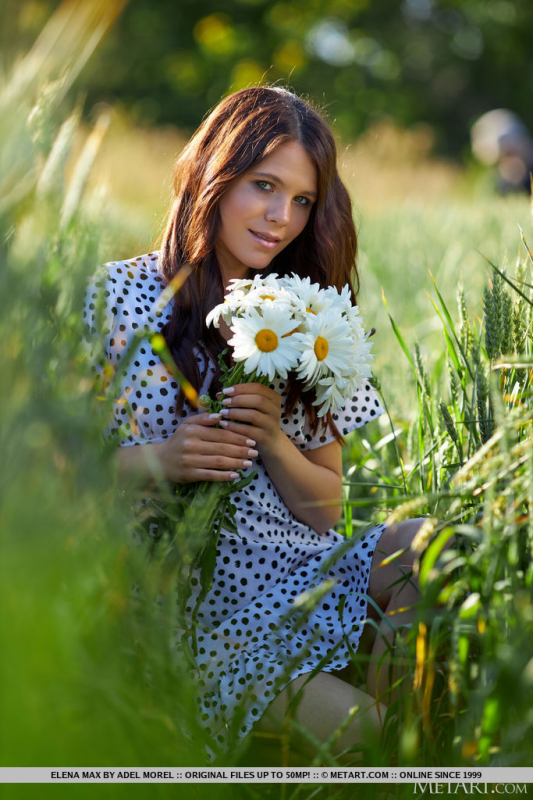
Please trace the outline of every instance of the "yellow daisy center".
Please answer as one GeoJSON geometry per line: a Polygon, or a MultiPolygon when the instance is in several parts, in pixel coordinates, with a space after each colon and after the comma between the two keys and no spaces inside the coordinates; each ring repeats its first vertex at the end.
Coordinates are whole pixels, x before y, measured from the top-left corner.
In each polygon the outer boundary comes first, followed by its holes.
{"type": "Polygon", "coordinates": [[[298,326],[291,331],[285,334],[283,334],[282,338],[286,338],[293,335],[295,333],[299,331],[299,330],[298,326]]]}
{"type": "Polygon", "coordinates": [[[327,341],[323,336],[318,336],[315,342],[314,349],[315,354],[318,360],[321,361],[325,359],[327,355],[329,350],[329,346],[327,341]]]}
{"type": "Polygon", "coordinates": [[[264,295],[260,295],[260,298],[264,300],[269,299],[273,300],[275,299],[274,295],[270,294],[262,294],[264,295]]]}
{"type": "Polygon", "coordinates": [[[310,308],[306,307],[306,311],[311,314],[316,315],[316,312],[314,311],[310,308]]]}
{"type": "Polygon", "coordinates": [[[259,350],[263,352],[272,352],[278,347],[278,338],[275,332],[269,329],[261,329],[256,335],[255,342],[259,350]]]}

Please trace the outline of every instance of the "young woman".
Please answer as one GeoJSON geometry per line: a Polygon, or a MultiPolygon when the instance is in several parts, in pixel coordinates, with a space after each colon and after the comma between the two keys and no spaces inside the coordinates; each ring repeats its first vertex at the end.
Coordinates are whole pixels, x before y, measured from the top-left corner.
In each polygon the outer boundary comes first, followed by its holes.
{"type": "MultiPolygon", "coordinates": [[[[417,599],[416,585],[409,579],[415,557],[408,548],[420,522],[415,520],[395,526],[378,525],[348,544],[332,528],[340,517],[342,436],[383,412],[369,383],[339,413],[319,422],[310,398],[301,395],[292,379],[267,385],[241,384],[226,394],[224,411],[214,417],[193,406],[145,339],[124,371],[121,397],[116,403],[110,432],[118,433],[119,472],[149,480],[156,475],[177,484],[199,481],[234,481],[238,470],[257,470],[257,479],[235,496],[239,537],[222,531],[213,584],[198,613],[198,701],[201,719],[211,735],[215,754],[234,744],[252,729],[274,732],[281,727],[290,697],[302,688],[293,717],[319,740],[326,740],[356,704],[360,711],[335,744],[338,752],[362,740],[364,726],[379,727],[389,698],[388,646],[396,628],[411,621],[417,599]],[[372,656],[365,693],[338,676],[358,646],[366,618],[379,616],[367,602],[368,595],[386,615],[379,635],[365,643],[372,656]],[[381,566],[383,559],[402,550],[403,556],[381,566]]],[[[206,328],[206,315],[220,301],[231,278],[294,272],[324,286],[358,285],[356,262],[357,241],[349,196],[337,173],[335,141],[325,121],[309,104],[282,88],[254,87],[229,96],[207,117],[177,161],[175,176],[175,194],[160,252],[107,265],[104,279],[109,332],[105,354],[114,370],[136,330],[162,331],[178,367],[199,393],[220,391],[218,357],[229,337],[229,329],[206,328]],[[184,267],[188,278],[165,306],[160,294],[184,267]]],[[[97,287],[90,292],[87,313],[92,316],[97,287]]],[[[196,585],[188,609],[194,608],[196,585]]]]}

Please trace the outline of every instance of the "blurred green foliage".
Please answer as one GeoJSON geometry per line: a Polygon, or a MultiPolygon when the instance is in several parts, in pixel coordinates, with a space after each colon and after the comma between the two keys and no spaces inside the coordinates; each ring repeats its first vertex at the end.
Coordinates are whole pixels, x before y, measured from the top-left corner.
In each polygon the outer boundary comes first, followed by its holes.
{"type": "MultiPolygon", "coordinates": [[[[83,0],[72,17],[68,8],[58,15],[24,60],[0,85],[0,334],[3,344],[0,354],[0,450],[1,558],[0,569],[0,648],[3,653],[0,686],[2,721],[0,736],[1,764],[21,767],[89,763],[202,763],[201,736],[191,745],[190,731],[195,731],[195,710],[187,701],[187,676],[172,656],[173,594],[158,599],[159,572],[149,568],[145,551],[134,548],[127,499],[117,498],[112,463],[100,437],[107,411],[89,376],[81,315],[86,279],[101,260],[102,225],[100,196],[87,191],[87,178],[107,123],[100,115],[75,160],[68,182],[64,167],[71,156],[81,111],[77,106],[64,121],[58,111],[73,80],[121,8],[121,0],[83,0]],[[157,741],[169,745],[166,756],[157,741]],[[147,740],[156,746],[149,754],[147,740]]],[[[62,792],[57,786],[36,789],[22,786],[2,789],[2,796],[48,796],[62,792]]],[[[69,787],[68,796],[87,797],[88,787],[69,787]]],[[[136,787],[145,796],[160,796],[159,790],[136,787]]],[[[119,797],[127,790],[114,786],[113,797],[119,797]]]]}
{"type": "MultiPolygon", "coordinates": [[[[229,0],[222,4],[209,0],[157,0],[131,0],[100,52],[100,57],[86,68],[81,81],[91,104],[99,100],[120,101],[145,123],[172,123],[192,130],[207,111],[227,92],[264,80],[286,82],[326,106],[340,133],[347,138],[358,135],[377,119],[387,114],[405,127],[422,120],[436,127],[440,151],[457,154],[467,140],[469,126],[476,116],[495,107],[509,107],[533,127],[533,61],[530,57],[533,23],[529,0],[315,0],[229,0]]],[[[56,3],[51,0],[4,0],[1,56],[7,63],[28,46],[56,3]]]]}

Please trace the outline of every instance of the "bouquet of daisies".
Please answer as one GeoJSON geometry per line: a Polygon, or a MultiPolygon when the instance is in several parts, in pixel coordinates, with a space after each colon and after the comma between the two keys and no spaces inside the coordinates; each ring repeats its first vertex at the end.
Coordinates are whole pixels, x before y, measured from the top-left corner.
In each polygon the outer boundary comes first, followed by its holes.
{"type": "MultiPolygon", "coordinates": [[[[233,347],[234,368],[224,375],[223,389],[236,383],[261,381],[269,384],[276,376],[285,379],[290,371],[295,373],[304,391],[314,390],[318,417],[337,411],[362,387],[364,380],[370,377],[371,345],[364,330],[358,307],[352,306],[350,288],[346,285],[340,293],[334,286],[322,289],[308,277],[302,279],[295,275],[280,277],[274,274],[264,278],[259,275],[249,280],[233,280],[223,303],[215,307],[207,317],[206,324],[218,327],[223,319],[234,334],[227,344],[233,347]]],[[[203,400],[213,411],[220,410],[217,404],[204,396],[203,400]]]]}
{"type": "MultiPolygon", "coordinates": [[[[223,303],[215,307],[206,318],[206,324],[219,327],[222,320],[231,328],[232,336],[227,343],[232,349],[232,368],[226,365],[223,352],[220,357],[222,391],[219,400],[204,394],[200,399],[203,406],[213,413],[221,409],[225,389],[235,384],[258,382],[268,385],[277,377],[286,379],[291,371],[301,383],[303,392],[314,390],[314,401],[319,419],[342,408],[370,376],[370,364],[373,358],[358,308],[352,305],[350,288],[346,285],[340,293],[334,286],[322,289],[308,278],[300,278],[295,275],[280,277],[274,274],[264,278],[259,275],[249,280],[232,280],[223,303]]],[[[194,483],[178,491],[178,501],[193,519],[210,505],[209,519],[202,532],[201,544],[190,564],[189,579],[195,570],[200,569],[198,594],[192,616],[193,620],[211,585],[215,567],[217,545],[222,528],[236,534],[235,507],[231,500],[231,494],[242,489],[255,478],[256,472],[230,484],[194,483]]],[[[191,591],[190,580],[181,604],[183,610],[191,591]]],[[[195,648],[194,624],[190,630],[195,648]]]]}

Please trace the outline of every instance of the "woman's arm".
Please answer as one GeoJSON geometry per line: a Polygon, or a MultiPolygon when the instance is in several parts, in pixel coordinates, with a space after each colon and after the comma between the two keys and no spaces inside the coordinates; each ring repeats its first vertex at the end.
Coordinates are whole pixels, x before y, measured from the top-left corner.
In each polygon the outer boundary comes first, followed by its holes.
{"type": "Polygon", "coordinates": [[[269,475],[285,503],[296,517],[319,533],[323,533],[335,525],[340,518],[342,510],[341,502],[342,494],[342,468],[341,447],[339,443],[335,442],[307,451],[300,451],[282,431],[274,452],[263,454],[262,458],[269,475]]]}
{"type": "Polygon", "coordinates": [[[118,476],[120,482],[133,482],[143,484],[148,484],[159,479],[165,479],[164,471],[159,455],[160,443],[148,443],[135,446],[126,446],[118,447],[114,455],[118,476]]]}
{"type": "Polygon", "coordinates": [[[223,418],[220,424],[230,431],[243,434],[247,432],[257,443],[257,448],[270,477],[287,506],[296,517],[319,533],[325,532],[337,522],[341,515],[342,477],[341,446],[336,442],[308,451],[300,451],[280,429],[281,398],[278,393],[260,384],[251,383],[234,386],[224,402],[223,418]]]}

